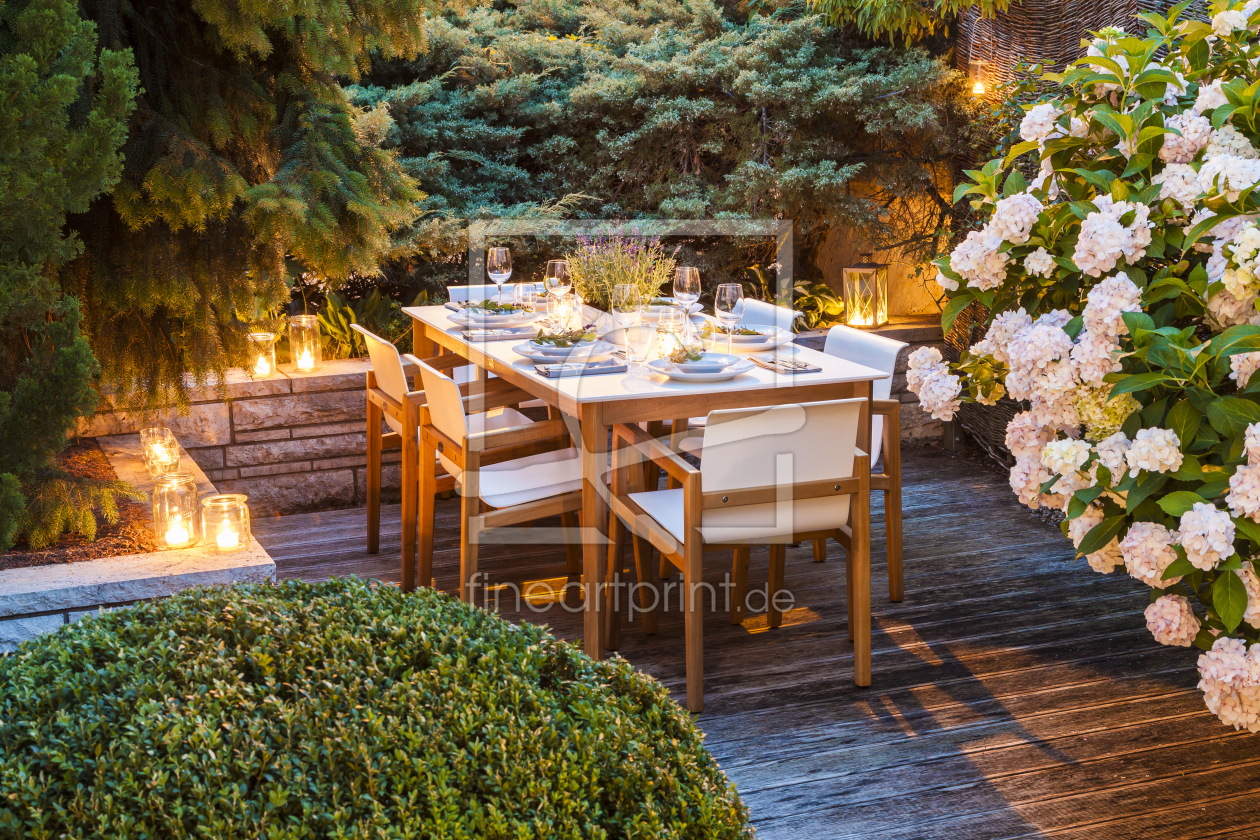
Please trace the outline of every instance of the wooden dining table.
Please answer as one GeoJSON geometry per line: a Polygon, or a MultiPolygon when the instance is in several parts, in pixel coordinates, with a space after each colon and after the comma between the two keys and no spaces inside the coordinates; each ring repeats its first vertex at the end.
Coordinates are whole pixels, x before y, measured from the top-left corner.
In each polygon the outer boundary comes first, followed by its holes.
{"type": "MultiPolygon", "coordinates": [[[[465,339],[463,327],[451,320],[452,310],[440,305],[403,308],[412,321],[414,354],[423,358],[445,351],[457,354],[485,372],[501,378],[575,420],[582,463],[582,570],[584,602],[584,651],[593,658],[603,658],[605,634],[601,587],[605,583],[608,522],[608,444],[611,427],[617,424],[674,422],[685,425],[687,418],[707,415],[710,411],[864,397],[869,401],[858,434],[870,452],[871,382],[888,377],[884,372],[797,345],[790,345],[791,358],[822,368],[819,372],[784,374],[757,367],[724,382],[684,383],[641,369],[621,373],[549,378],[536,372],[534,363],[511,349],[525,339],[476,342],[465,339]]],[[[419,528],[432,528],[431,522],[421,522],[419,528]]],[[[592,311],[593,322],[601,315],[592,311]]]]}

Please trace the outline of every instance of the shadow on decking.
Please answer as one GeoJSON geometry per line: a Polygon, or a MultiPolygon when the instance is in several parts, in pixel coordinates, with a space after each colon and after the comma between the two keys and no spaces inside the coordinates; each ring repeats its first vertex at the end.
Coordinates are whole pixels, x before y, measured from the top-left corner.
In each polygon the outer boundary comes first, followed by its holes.
{"type": "MultiPolygon", "coordinates": [[[[904,468],[906,600],[888,603],[880,508],[877,503],[873,561],[873,685],[861,690],[852,683],[852,647],[847,640],[843,552],[833,544],[827,563],[814,563],[808,546],[788,552],[787,585],[797,599],[782,628],[769,631],[761,614],[732,627],[722,611],[705,620],[706,712],[697,719],[708,745],[749,804],[759,837],[784,838],[1108,838],[1260,837],[1260,741],[1225,729],[1205,709],[1196,688],[1195,651],[1158,647],[1144,627],[1145,588],[1126,577],[1095,575],[1071,553],[1059,530],[1038,520],[1014,502],[1004,477],[966,459],[931,451],[908,454],[904,468]]],[[[347,574],[398,581],[398,508],[385,509],[381,554],[365,554],[363,510],[279,517],[257,523],[257,536],[276,559],[280,576],[314,579],[347,574]]],[[[548,624],[561,638],[580,639],[582,617],[545,593],[563,583],[564,559],[559,546],[485,546],[480,566],[496,584],[543,581],[532,604],[500,602],[505,618],[548,624]]],[[[681,701],[684,681],[681,613],[663,612],[655,637],[622,614],[620,655],[663,682],[681,701]]],[[[440,504],[434,575],[440,588],[453,592],[458,571],[457,508],[451,502],[440,504]]],[[[717,586],[729,568],[730,554],[706,556],[706,578],[717,586]]],[[[754,550],[749,581],[765,586],[766,553],[754,550]]]]}

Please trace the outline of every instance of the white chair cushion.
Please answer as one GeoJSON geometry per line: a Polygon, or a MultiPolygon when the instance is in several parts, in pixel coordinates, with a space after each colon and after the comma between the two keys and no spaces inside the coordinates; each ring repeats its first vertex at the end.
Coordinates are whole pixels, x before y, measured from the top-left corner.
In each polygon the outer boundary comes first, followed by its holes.
{"type": "MultiPolygon", "coordinates": [[[[530,424],[534,421],[512,408],[504,407],[493,409],[487,412],[468,415],[466,419],[469,435],[530,424]]],[[[454,462],[450,460],[444,455],[439,453],[439,460],[449,473],[457,479],[461,471],[454,462]]]]}
{"type": "Polygon", "coordinates": [[[495,508],[509,507],[580,490],[582,485],[582,474],[580,454],[576,448],[540,453],[521,458],[482,467],[479,474],[480,496],[485,503],[495,508]]]}
{"type": "MultiPolygon", "coordinates": [[[[807,499],[784,506],[784,516],[776,517],[777,505],[772,503],[703,511],[701,533],[707,544],[738,543],[766,544],[792,542],[792,534],[840,528],[848,523],[850,496],[807,499]]],[[[631,498],[663,528],[681,543],[684,539],[684,491],[679,489],[629,494],[631,498]]]]}

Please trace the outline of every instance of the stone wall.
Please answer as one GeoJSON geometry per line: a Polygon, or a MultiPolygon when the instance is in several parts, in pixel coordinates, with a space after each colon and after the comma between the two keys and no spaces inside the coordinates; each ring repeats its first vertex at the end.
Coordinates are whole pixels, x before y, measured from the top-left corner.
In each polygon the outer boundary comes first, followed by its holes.
{"type": "MultiPolygon", "coordinates": [[[[80,428],[80,434],[95,436],[133,433],[146,426],[166,425],[220,491],[246,493],[254,516],[351,507],[366,499],[365,375],[370,366],[367,360],[327,360],[315,373],[300,373],[286,364],[270,377],[255,379],[240,371],[231,371],[222,392],[215,388],[194,389],[190,411],[182,416],[173,410],[155,418],[112,411],[101,412],[80,428]]],[[[399,450],[384,453],[383,485],[387,496],[397,493],[400,485],[399,450]]]]}

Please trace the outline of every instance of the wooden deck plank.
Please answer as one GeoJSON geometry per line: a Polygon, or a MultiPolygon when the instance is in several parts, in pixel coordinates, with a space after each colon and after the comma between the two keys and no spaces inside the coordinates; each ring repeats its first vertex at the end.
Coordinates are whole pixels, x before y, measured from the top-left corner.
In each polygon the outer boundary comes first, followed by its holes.
{"type": "MultiPolygon", "coordinates": [[[[938,451],[907,449],[903,464],[906,600],[888,603],[880,496],[872,504],[873,686],[862,690],[852,684],[852,647],[846,638],[844,552],[832,542],[826,563],[814,563],[808,546],[788,550],[787,584],[798,600],[781,629],[767,631],[763,614],[732,627],[721,610],[706,615],[706,712],[697,719],[708,745],[748,802],[759,838],[939,838],[971,840],[1060,837],[1070,840],[1194,840],[1212,837],[1260,837],[1260,795],[1248,792],[1260,781],[1260,741],[1225,729],[1205,709],[1196,686],[1195,651],[1160,647],[1143,627],[1146,588],[1124,575],[1097,576],[1076,560],[1059,530],[1016,504],[1002,475],[973,461],[938,451]]],[[[367,555],[362,509],[262,519],[254,531],[277,559],[278,576],[317,579],[350,573],[394,583],[400,578],[397,505],[382,510],[381,552],[367,555]]],[[[621,655],[683,697],[682,617],[675,611],[659,615],[659,634],[648,638],[623,614],[621,655]]],[[[498,585],[564,579],[565,561],[561,547],[485,545],[480,568],[498,585]]],[[[439,587],[453,592],[458,574],[458,511],[453,499],[438,503],[434,574],[439,587]]],[[[509,597],[499,603],[505,618],[546,623],[561,638],[580,640],[582,616],[556,605],[526,605],[509,597]]],[[[705,580],[717,587],[729,569],[729,552],[707,554],[705,580]]],[[[754,550],[749,575],[754,589],[766,585],[766,551],[754,550]]]]}

